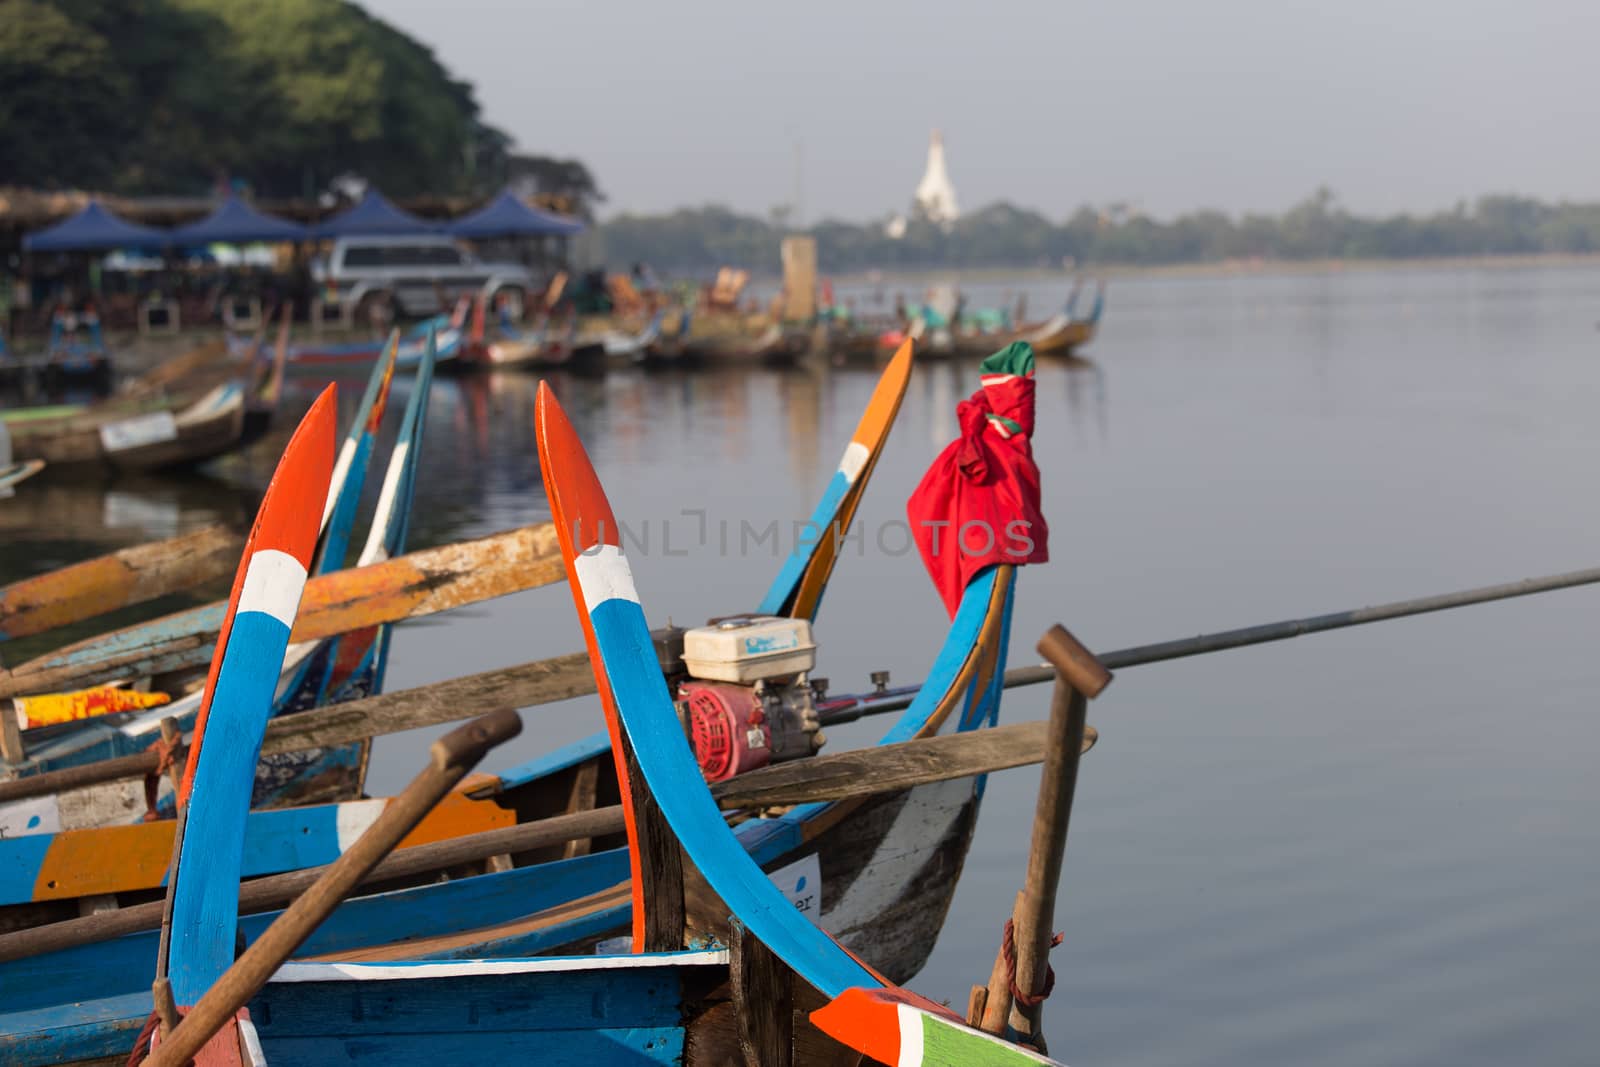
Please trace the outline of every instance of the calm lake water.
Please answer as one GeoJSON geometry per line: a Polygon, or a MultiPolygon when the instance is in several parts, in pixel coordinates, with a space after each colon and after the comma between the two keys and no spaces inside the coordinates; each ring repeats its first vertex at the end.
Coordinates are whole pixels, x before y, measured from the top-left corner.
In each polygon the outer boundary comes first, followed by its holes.
{"type": "MultiPolygon", "coordinates": [[[[1599,1042],[1600,773],[1600,660],[1593,648],[1600,589],[1567,592],[1126,671],[1090,710],[1102,740],[1083,765],[1058,914],[1057,988],[1045,1011],[1053,1053],[1077,1065],[1595,1064],[1599,1042]]],[[[1036,450],[1043,473],[1053,561],[1021,572],[1011,663],[1034,662],[1033,643],[1056,620],[1099,650],[1600,564],[1600,268],[1412,271],[1115,283],[1089,362],[1040,366],[1036,450]]],[[[770,544],[740,551],[738,525],[806,517],[876,381],[870,369],[806,369],[554,380],[624,521],[650,529],[650,550],[631,554],[651,622],[688,623],[754,606],[777,568],[770,544]]],[[[865,689],[875,668],[902,684],[922,677],[942,638],[946,618],[917,558],[875,538],[954,431],[954,402],[977,387],[974,365],[921,365],[860,515],[868,536],[842,560],[819,619],[820,667],[838,693],[865,689]]],[[[532,436],[533,377],[441,380],[433,394],[411,543],[414,548],[547,518],[532,436]]],[[[81,488],[39,486],[0,506],[0,570],[9,576],[248,510],[276,456],[270,441],[204,480],[81,488]]],[[[963,1006],[970,984],[985,980],[1023,868],[1037,773],[995,777],[951,916],[916,989],[963,1006]]],[[[569,591],[553,586],[397,630],[388,684],[397,689],[580,648],[569,591]]],[[[502,767],[598,729],[598,706],[582,700],[529,711],[524,736],[491,758],[502,767]]],[[[385,793],[409,780],[433,731],[381,740],[368,786],[385,793]]],[[[1047,690],[1011,690],[1003,714],[1010,722],[1046,715],[1047,690]]],[[[835,748],[868,743],[889,724],[883,719],[829,732],[835,748]]],[[[1031,306],[1042,315],[1065,285],[1028,284],[1031,306]]],[[[1019,286],[977,287],[978,304],[1019,286]]],[[[294,396],[308,403],[316,382],[298,378],[294,396]]]]}

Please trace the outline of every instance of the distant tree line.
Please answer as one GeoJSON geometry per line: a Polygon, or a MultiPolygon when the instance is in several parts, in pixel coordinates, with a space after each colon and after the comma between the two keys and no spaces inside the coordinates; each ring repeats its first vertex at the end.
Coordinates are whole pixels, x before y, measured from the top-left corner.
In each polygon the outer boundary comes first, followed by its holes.
{"type": "Polygon", "coordinates": [[[392,195],[476,193],[516,179],[533,191],[566,195],[580,211],[601,195],[582,163],[513,155],[507,135],[483,122],[471,85],[452,77],[429,48],[346,0],[0,0],[0,185],[85,189],[131,194],[203,193],[222,179],[245,181],[263,198],[314,196],[339,174],[357,173],[392,195]]]}
{"type": "MultiPolygon", "coordinates": [[[[1450,257],[1501,254],[1600,252],[1600,203],[1546,203],[1523,197],[1496,194],[1434,214],[1362,218],[1343,209],[1329,190],[1321,189],[1283,214],[1231,216],[1219,211],[1200,211],[1161,221],[1119,210],[1082,208],[1062,222],[1002,201],[965,216],[948,231],[923,219],[911,219],[902,238],[889,238],[884,223],[822,222],[806,230],[817,238],[819,262],[829,272],[880,269],[1056,267],[1069,259],[1080,265],[1156,265],[1260,259],[1281,260],[1450,257]]],[[[788,232],[780,212],[768,220],[712,206],[655,216],[621,215],[603,224],[604,248],[611,262],[647,261],[659,270],[702,271],[724,264],[777,269],[780,242],[788,232]]]]}

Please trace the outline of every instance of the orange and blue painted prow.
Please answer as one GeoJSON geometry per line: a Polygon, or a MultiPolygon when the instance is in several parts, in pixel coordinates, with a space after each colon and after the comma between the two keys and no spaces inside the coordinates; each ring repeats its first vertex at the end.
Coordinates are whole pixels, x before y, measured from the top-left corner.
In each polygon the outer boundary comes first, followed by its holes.
{"type": "Polygon", "coordinates": [[[238,569],[208,676],[179,793],[180,810],[168,896],[169,924],[164,930],[157,971],[170,979],[176,1004],[191,1007],[234,960],[240,858],[256,762],[294,620],[311,561],[333,466],[336,392],[330,385],[312,406],[288,444],[265,495],[238,569]]]}
{"type": "MultiPolygon", "coordinates": [[[[860,1051],[893,1049],[886,1063],[1013,1064],[1052,1062],[975,1030],[935,1004],[891,984],[794,909],[734,837],[702,778],[666,690],[611,506],[576,433],[548,387],[541,385],[536,406],[536,434],[547,495],[560,533],[564,558],[616,752],[624,733],[632,745],[640,774],[688,857],[740,922],[831,1003],[812,1017],[826,1031],[860,1051]],[[917,1059],[900,1058],[915,1050],[917,1059]],[[904,1008],[908,1024],[899,1021],[904,1008]]],[[[635,948],[642,946],[640,881],[634,878],[635,948]]],[[[637,840],[630,815],[630,844],[637,840]]]]}
{"type": "Polygon", "coordinates": [[[797,543],[757,610],[763,614],[814,618],[837,557],[840,544],[853,519],[868,480],[886,442],[902,402],[912,368],[913,344],[906,340],[881,375],[867,407],[846,448],[839,465],[805,528],[808,534],[797,543]]]}

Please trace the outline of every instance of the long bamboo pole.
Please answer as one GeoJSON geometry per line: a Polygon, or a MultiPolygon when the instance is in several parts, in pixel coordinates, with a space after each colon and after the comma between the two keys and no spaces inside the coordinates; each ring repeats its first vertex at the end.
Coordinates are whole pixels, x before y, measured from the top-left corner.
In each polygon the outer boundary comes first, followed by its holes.
{"type": "MultiPolygon", "coordinates": [[[[1367,607],[1269,623],[1115,650],[1096,656],[1107,669],[1114,670],[1292,639],[1300,636],[1600,583],[1600,567],[1388,603],[1367,607]]],[[[867,716],[901,710],[910,704],[920,686],[891,687],[883,693],[825,701],[819,709],[823,726],[835,725],[867,716]]],[[[1049,682],[1056,676],[1050,664],[1007,670],[1002,683],[1007,688],[1049,682]]]]}

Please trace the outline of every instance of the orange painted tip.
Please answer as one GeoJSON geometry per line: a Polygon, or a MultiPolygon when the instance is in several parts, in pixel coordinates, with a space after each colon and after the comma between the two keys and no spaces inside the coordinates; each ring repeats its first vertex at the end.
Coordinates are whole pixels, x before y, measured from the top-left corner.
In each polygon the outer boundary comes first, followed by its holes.
{"type": "Polygon", "coordinates": [[[317,523],[304,521],[302,506],[280,502],[278,507],[269,506],[273,494],[281,493],[305,505],[314,501],[319,516],[331,474],[336,435],[337,385],[329,384],[304,417],[287,446],[260,510],[249,548],[249,554],[272,548],[295,558],[302,566],[309,567],[317,536],[317,523]]]}
{"type": "Polygon", "coordinates": [[[194,736],[178,795],[180,805],[187,802],[202,746],[210,706],[252,560],[262,550],[275,549],[291,556],[307,570],[318,534],[319,519],[331,480],[336,430],[337,385],[330,383],[314,402],[291,437],[265,493],[236,572],[226,612],[219,631],[195,723],[194,736]]]}
{"type": "Polygon", "coordinates": [[[384,415],[397,362],[399,340],[400,334],[398,330],[393,330],[384,350],[384,357],[387,361],[382,378],[365,426],[365,431],[370,434],[375,434],[381,424],[384,415]]]}
{"type": "Polygon", "coordinates": [[[546,490],[562,545],[573,555],[581,554],[602,544],[620,547],[619,530],[607,497],[580,439],[548,384],[541,380],[536,400],[535,420],[546,490]],[[549,478],[551,468],[560,469],[560,479],[549,478]]]}

